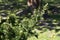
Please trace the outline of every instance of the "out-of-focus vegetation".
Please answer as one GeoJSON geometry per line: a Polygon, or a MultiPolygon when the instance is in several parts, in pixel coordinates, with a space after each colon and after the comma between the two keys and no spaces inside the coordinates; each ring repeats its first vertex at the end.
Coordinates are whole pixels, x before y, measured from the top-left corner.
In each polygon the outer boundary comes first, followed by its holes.
{"type": "Polygon", "coordinates": [[[27,15],[20,16],[16,16],[16,13],[22,11],[28,7],[27,4],[27,0],[0,0],[0,40],[60,40],[60,0],[43,0],[42,3],[43,6],[41,7],[44,9],[40,10],[42,8],[39,7],[38,9],[34,9],[33,14],[34,15],[29,15],[32,13],[28,13],[27,15]]]}

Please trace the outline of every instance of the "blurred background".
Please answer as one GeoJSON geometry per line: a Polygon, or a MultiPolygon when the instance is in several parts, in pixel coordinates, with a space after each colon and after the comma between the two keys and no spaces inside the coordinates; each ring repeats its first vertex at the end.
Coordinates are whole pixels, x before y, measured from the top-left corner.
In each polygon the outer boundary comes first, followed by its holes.
{"type": "Polygon", "coordinates": [[[28,0],[0,0],[0,40],[60,40],[60,0],[39,0],[39,6],[38,4],[34,5],[34,3],[32,6],[28,6],[27,4],[28,0]],[[38,6],[37,8],[33,8],[37,6],[38,6]]]}

